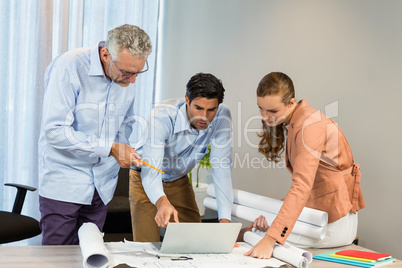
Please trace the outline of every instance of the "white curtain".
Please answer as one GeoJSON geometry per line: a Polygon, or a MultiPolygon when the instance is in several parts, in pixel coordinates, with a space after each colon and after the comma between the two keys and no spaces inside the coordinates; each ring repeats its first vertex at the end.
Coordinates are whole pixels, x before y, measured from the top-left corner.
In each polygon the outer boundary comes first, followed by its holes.
{"type": "MultiPolygon", "coordinates": [[[[150,69],[136,81],[137,94],[135,101],[136,113],[142,117],[147,118],[154,99],[154,89],[158,19],[159,9],[159,0],[21,0],[0,0],[0,35],[3,39],[0,43],[0,56],[2,60],[0,71],[2,75],[0,93],[0,146],[1,150],[0,163],[0,210],[11,211],[16,193],[15,188],[5,187],[4,183],[10,182],[28,185],[37,188],[38,177],[37,170],[37,143],[39,135],[43,94],[43,79],[45,70],[50,61],[60,53],[79,47],[96,45],[100,41],[106,39],[108,30],[126,23],[136,25],[146,31],[150,37],[153,45],[153,52],[148,59],[150,69]]],[[[22,214],[30,216],[39,220],[40,216],[38,205],[38,191],[27,193],[23,208],[22,214]]],[[[15,245],[39,245],[42,237],[38,237],[10,244],[15,245]]]]}

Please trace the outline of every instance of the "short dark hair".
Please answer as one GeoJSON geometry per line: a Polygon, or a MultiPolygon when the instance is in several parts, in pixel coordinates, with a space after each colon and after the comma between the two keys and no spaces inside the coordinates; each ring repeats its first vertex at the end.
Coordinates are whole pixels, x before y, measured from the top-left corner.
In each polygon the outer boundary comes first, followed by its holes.
{"type": "Polygon", "coordinates": [[[189,99],[190,104],[193,99],[200,97],[211,99],[217,98],[219,104],[223,102],[224,94],[225,90],[221,81],[213,75],[208,73],[198,73],[190,78],[186,86],[186,94],[189,99]]]}

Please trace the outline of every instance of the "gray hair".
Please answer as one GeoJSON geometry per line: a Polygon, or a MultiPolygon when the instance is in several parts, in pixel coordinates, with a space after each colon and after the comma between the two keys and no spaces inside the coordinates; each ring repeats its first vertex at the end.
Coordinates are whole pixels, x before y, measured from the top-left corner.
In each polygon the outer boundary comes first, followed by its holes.
{"type": "Polygon", "coordinates": [[[138,27],[133,25],[125,24],[109,31],[105,46],[111,54],[113,58],[118,59],[120,52],[124,49],[128,49],[132,56],[140,57],[141,58],[146,59],[152,51],[152,45],[149,37],[147,33],[138,27]]]}

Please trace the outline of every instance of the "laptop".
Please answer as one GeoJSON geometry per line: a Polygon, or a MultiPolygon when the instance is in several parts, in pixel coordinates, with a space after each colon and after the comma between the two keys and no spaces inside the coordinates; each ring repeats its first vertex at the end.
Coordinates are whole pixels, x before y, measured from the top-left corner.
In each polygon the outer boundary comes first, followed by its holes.
{"type": "Polygon", "coordinates": [[[159,250],[160,253],[177,254],[202,253],[206,254],[211,253],[230,253],[234,246],[242,225],[241,223],[168,223],[164,237],[163,242],[154,244],[159,250]]]}

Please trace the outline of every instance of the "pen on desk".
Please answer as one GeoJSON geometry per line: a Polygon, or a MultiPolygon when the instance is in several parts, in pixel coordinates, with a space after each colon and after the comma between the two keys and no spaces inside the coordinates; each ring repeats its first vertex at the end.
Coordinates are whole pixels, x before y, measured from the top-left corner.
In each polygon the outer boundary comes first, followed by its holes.
{"type": "Polygon", "coordinates": [[[192,257],[184,256],[163,256],[157,255],[157,257],[158,259],[165,258],[171,259],[172,261],[187,260],[193,260],[193,258],[192,257]]]}
{"type": "Polygon", "coordinates": [[[163,174],[164,174],[164,172],[158,169],[144,161],[140,159],[137,159],[146,165],[158,171],[163,174]]]}
{"type": "Polygon", "coordinates": [[[192,257],[182,256],[177,256],[179,257],[175,257],[171,258],[172,261],[187,260],[193,260],[193,259],[192,257]]]}

